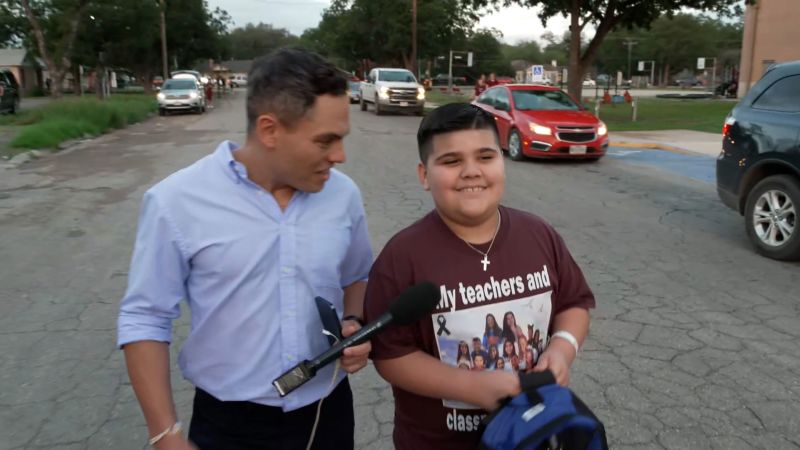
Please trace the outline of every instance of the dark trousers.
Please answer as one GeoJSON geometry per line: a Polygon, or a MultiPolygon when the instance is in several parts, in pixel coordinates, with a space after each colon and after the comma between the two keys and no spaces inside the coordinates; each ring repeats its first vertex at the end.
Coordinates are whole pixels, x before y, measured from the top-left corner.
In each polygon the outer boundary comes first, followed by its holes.
{"type": "MultiPolygon", "coordinates": [[[[314,424],[318,401],[297,410],[284,412],[279,408],[243,401],[221,401],[201,389],[196,389],[193,407],[193,414],[189,431],[189,439],[202,450],[254,450],[265,449],[288,450],[305,450],[314,424]]],[[[354,420],[352,392],[346,377],[324,400],[312,448],[316,450],[352,450],[354,446],[354,420]]]]}

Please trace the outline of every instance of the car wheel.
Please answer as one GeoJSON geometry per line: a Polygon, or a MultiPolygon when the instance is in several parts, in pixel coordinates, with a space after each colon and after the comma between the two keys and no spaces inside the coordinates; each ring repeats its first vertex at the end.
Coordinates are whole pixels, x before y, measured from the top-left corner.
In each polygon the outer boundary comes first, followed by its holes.
{"type": "Polygon", "coordinates": [[[797,227],[797,219],[800,208],[800,182],[797,178],[790,175],[776,175],[765,178],[756,185],[748,195],[744,211],[747,231],[749,237],[754,244],[758,253],[770,258],[780,260],[800,260],[800,231],[797,227]]]}
{"type": "Polygon", "coordinates": [[[166,114],[166,110],[164,108],[160,108],[159,111],[159,115],[161,116],[165,116],[166,114]]]}
{"type": "Polygon", "coordinates": [[[375,104],[375,114],[378,115],[382,115],[383,113],[383,112],[376,96],[374,106],[375,104]]]}
{"type": "Polygon", "coordinates": [[[511,129],[508,140],[508,150],[509,156],[512,160],[516,161],[520,161],[524,159],[524,155],[522,151],[522,142],[519,133],[516,129],[511,129]]]}
{"type": "Polygon", "coordinates": [[[363,111],[367,111],[367,105],[364,99],[362,97],[360,100],[360,110],[363,111]]]}
{"type": "Polygon", "coordinates": [[[424,107],[420,108],[415,111],[415,115],[418,116],[423,116],[424,114],[424,107]]]}

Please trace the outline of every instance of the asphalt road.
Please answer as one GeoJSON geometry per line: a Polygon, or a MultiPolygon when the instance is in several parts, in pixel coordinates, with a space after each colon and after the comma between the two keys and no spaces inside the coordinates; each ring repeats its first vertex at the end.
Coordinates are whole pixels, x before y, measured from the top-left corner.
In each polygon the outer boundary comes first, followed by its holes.
{"type": "MultiPolygon", "coordinates": [[[[657,161],[672,156],[616,150],[597,163],[507,161],[506,204],[544,216],[561,232],[597,296],[590,336],[572,372],[573,388],[604,421],[612,448],[800,448],[800,330],[799,265],[768,260],[756,255],[745,238],[742,218],[721,204],[708,177],[708,160],[657,161]],[[697,174],[684,168],[698,164],[697,174]]],[[[117,449],[142,448],[147,435],[127,378],[121,352],[114,347],[117,306],[125,286],[139,203],[145,189],[170,173],[209,153],[221,139],[243,140],[244,132],[243,90],[217,101],[217,108],[205,115],[159,117],[18,168],[0,167],[0,439],[0,448],[117,449]]],[[[392,234],[422,216],[433,205],[416,180],[415,131],[420,119],[412,116],[377,117],[352,107],[352,134],[347,140],[348,161],[341,168],[356,180],[363,191],[373,245],[377,253],[392,234]]],[[[391,391],[372,369],[354,375],[358,449],[391,448],[392,412],[391,391]]],[[[189,420],[192,388],[174,372],[173,381],[181,418],[189,420]]],[[[187,334],[187,313],[176,326],[177,344],[187,334]]]]}

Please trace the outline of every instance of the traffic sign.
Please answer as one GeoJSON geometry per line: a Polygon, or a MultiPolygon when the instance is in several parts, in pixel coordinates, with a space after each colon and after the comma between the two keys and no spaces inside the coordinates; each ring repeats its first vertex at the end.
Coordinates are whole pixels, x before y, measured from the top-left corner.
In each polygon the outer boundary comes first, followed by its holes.
{"type": "Polygon", "coordinates": [[[543,81],[544,75],[544,69],[542,65],[533,65],[531,68],[531,81],[535,82],[542,81],[543,81]]]}

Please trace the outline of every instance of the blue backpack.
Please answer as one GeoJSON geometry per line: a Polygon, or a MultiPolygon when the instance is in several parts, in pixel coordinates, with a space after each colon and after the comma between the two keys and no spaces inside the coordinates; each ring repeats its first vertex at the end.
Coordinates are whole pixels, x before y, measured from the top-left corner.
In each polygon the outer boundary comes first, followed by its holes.
{"type": "Polygon", "coordinates": [[[568,389],[557,384],[550,371],[521,375],[522,393],[504,402],[502,406],[485,420],[485,427],[478,450],[608,450],[604,426],[582,401],[568,389]]]}

